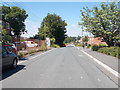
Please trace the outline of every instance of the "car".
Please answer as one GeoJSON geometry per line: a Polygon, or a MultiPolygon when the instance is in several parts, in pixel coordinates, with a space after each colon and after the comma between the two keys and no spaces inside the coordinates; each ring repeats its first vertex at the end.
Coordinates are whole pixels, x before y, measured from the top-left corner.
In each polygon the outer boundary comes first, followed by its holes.
{"type": "Polygon", "coordinates": [[[0,46],[0,51],[3,51],[1,52],[0,52],[2,55],[2,62],[0,66],[0,69],[2,66],[2,70],[3,70],[9,67],[14,68],[16,68],[17,67],[18,59],[17,55],[12,52],[11,52],[7,49],[2,46],[0,46]]]}
{"type": "Polygon", "coordinates": [[[64,44],[62,44],[62,47],[66,47],[66,45],[64,44]]]}
{"type": "Polygon", "coordinates": [[[17,49],[14,44],[4,44],[3,47],[16,54],[17,56],[17,49]]]}
{"type": "Polygon", "coordinates": [[[70,44],[66,47],[75,47],[75,45],[74,44],[70,44]]]}

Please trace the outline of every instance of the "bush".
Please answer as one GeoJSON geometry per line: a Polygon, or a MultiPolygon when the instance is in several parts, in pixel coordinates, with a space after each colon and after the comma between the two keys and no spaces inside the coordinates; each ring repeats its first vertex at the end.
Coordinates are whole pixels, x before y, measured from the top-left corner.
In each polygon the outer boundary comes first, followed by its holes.
{"type": "Polygon", "coordinates": [[[106,47],[108,45],[104,44],[99,44],[100,47],[106,47]]]}
{"type": "Polygon", "coordinates": [[[36,51],[37,50],[33,50],[29,51],[29,54],[35,53],[36,51]]]}
{"type": "Polygon", "coordinates": [[[80,43],[74,43],[75,46],[82,46],[82,44],[80,43]]]}
{"type": "Polygon", "coordinates": [[[20,58],[24,57],[24,53],[18,53],[18,57],[20,58]]]}
{"type": "Polygon", "coordinates": [[[99,46],[97,45],[93,45],[92,48],[93,51],[97,51],[99,48],[99,46]]]}
{"type": "Polygon", "coordinates": [[[47,48],[45,44],[42,44],[39,49],[39,51],[43,51],[47,50],[47,48]]]}
{"type": "Polygon", "coordinates": [[[92,46],[89,44],[88,43],[87,48],[90,48],[92,46]]]}
{"type": "Polygon", "coordinates": [[[101,53],[102,53],[116,57],[120,58],[120,53],[119,52],[120,48],[118,47],[102,47],[104,48],[101,48],[97,51],[101,53]]]}
{"type": "Polygon", "coordinates": [[[56,44],[52,44],[54,45],[51,45],[51,47],[58,48],[60,48],[60,46],[56,44]]]}
{"type": "Polygon", "coordinates": [[[93,45],[92,48],[93,51],[99,51],[97,50],[103,47],[106,47],[106,45],[104,44],[100,44],[99,46],[97,45],[93,45]]]}

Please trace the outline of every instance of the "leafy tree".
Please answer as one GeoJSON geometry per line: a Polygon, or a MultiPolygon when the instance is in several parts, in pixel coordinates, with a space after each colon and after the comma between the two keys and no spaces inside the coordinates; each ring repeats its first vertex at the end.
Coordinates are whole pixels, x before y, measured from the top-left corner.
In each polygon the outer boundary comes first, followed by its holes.
{"type": "MultiPolygon", "coordinates": [[[[2,10],[1,8],[2,12],[2,19],[8,21],[9,22],[11,27],[13,31],[13,36],[17,36],[17,37],[26,32],[25,27],[25,23],[24,25],[25,19],[29,16],[25,13],[27,12],[23,9],[18,8],[20,7],[12,7],[2,6],[2,10]]],[[[12,33],[9,34],[12,36],[12,33]]]]}
{"type": "Polygon", "coordinates": [[[61,46],[62,45],[65,38],[66,38],[66,33],[65,35],[66,31],[66,28],[64,27],[68,25],[67,24],[64,20],[63,21],[61,17],[55,14],[48,14],[43,20],[39,29],[39,31],[38,35],[43,38],[47,37],[51,38],[55,38],[55,43],[61,46]]]}
{"type": "Polygon", "coordinates": [[[83,42],[87,42],[88,40],[88,36],[86,36],[83,38],[82,39],[83,42]]]}
{"type": "Polygon", "coordinates": [[[66,40],[65,38],[65,43],[69,43],[74,42],[77,40],[80,40],[81,37],[79,36],[77,37],[67,36],[66,40]]]}
{"type": "Polygon", "coordinates": [[[55,14],[48,14],[43,20],[42,25],[41,23],[41,28],[39,30],[39,34],[40,36],[45,38],[46,37],[55,38],[55,43],[61,45],[62,44],[64,40],[66,35],[65,36],[66,30],[65,26],[68,24],[64,23],[66,22],[62,20],[60,16],[58,16],[55,14]]]}
{"type": "Polygon", "coordinates": [[[80,40],[81,38],[81,36],[79,36],[78,35],[77,40],[80,40]]]}
{"type": "Polygon", "coordinates": [[[42,40],[42,38],[37,34],[32,37],[29,38],[34,39],[42,40]]]}
{"type": "Polygon", "coordinates": [[[7,34],[6,30],[4,28],[2,31],[1,29],[2,40],[2,44],[9,43],[10,39],[11,41],[11,36],[7,34]]]}
{"type": "Polygon", "coordinates": [[[108,45],[109,46],[113,46],[115,42],[115,40],[118,40],[120,31],[120,11],[115,3],[108,3],[110,4],[103,3],[102,5],[101,3],[101,8],[96,7],[95,6],[92,10],[87,7],[85,9],[84,7],[82,11],[81,9],[82,19],[83,22],[78,24],[81,25],[85,27],[86,28],[85,30],[90,32],[96,37],[101,37],[108,45]]]}

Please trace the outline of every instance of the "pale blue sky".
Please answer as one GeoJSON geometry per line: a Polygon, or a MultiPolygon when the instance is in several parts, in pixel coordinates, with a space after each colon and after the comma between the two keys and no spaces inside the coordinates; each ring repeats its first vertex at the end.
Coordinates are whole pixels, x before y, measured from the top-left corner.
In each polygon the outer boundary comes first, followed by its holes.
{"type": "Polygon", "coordinates": [[[34,35],[37,34],[38,30],[43,19],[47,14],[48,13],[54,14],[52,13],[54,13],[62,17],[62,19],[66,21],[68,25],[66,28],[67,28],[67,34],[70,36],[76,36],[81,35],[81,29],[78,25],[79,20],[80,22],[81,17],[80,10],[87,6],[87,7],[91,8],[95,6],[98,6],[102,3],[100,2],[15,2],[13,4],[12,2],[5,4],[4,2],[4,6],[5,5],[19,6],[20,8],[25,9],[29,16],[26,20],[25,25],[26,23],[26,28],[28,31],[28,33],[21,36],[29,37],[34,35]]]}

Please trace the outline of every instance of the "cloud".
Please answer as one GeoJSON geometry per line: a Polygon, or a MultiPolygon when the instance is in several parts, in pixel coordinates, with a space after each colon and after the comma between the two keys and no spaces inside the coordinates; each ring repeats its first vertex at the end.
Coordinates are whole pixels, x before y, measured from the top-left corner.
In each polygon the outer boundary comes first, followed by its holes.
{"type": "Polygon", "coordinates": [[[67,28],[66,26],[67,30],[67,35],[70,36],[78,36],[79,35],[80,37],[81,33],[81,28],[77,25],[79,24],[68,24],[67,28]]]}
{"type": "Polygon", "coordinates": [[[27,19],[25,20],[25,24],[32,22],[31,21],[27,19]]]}
{"type": "Polygon", "coordinates": [[[70,26],[75,27],[78,25],[73,24],[70,26]]]}
{"type": "Polygon", "coordinates": [[[27,18],[25,22],[27,33],[26,33],[21,36],[26,37],[31,37],[38,33],[38,29],[39,25],[35,23],[28,19],[27,18]]]}

